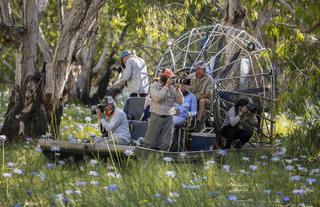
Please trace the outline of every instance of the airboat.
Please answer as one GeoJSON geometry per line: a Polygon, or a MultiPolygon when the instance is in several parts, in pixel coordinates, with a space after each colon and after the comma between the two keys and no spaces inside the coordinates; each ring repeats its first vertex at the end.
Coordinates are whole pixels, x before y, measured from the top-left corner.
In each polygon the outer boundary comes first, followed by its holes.
{"type": "MultiPolygon", "coordinates": [[[[138,146],[113,145],[88,143],[70,143],[66,141],[44,139],[40,139],[39,143],[44,153],[52,153],[52,147],[59,147],[61,154],[77,155],[90,154],[96,156],[107,156],[113,154],[132,152],[136,156],[141,158],[151,154],[155,154],[172,157],[179,159],[183,158],[196,159],[205,156],[211,156],[219,152],[219,147],[223,141],[219,134],[219,130],[229,108],[241,97],[245,96],[251,98],[257,109],[257,114],[259,122],[258,126],[254,128],[254,136],[251,140],[250,144],[239,151],[258,152],[266,151],[271,152],[276,149],[271,145],[274,135],[275,125],[274,116],[274,112],[276,92],[276,75],[271,62],[268,56],[268,52],[259,41],[245,31],[219,24],[214,25],[197,28],[194,28],[174,40],[172,39],[167,40],[167,47],[158,64],[154,69],[155,76],[158,76],[161,70],[165,68],[171,68],[177,76],[183,77],[193,72],[195,63],[201,60],[207,63],[207,71],[212,77],[214,81],[214,92],[211,98],[211,106],[208,110],[208,120],[205,124],[204,128],[209,130],[203,133],[212,140],[203,148],[189,146],[184,142],[179,142],[178,152],[164,152],[148,149],[138,146]]],[[[147,126],[147,122],[139,121],[143,111],[144,97],[130,97],[125,104],[124,110],[130,119],[129,122],[132,138],[137,139],[144,136],[147,126]]],[[[190,133],[190,128],[187,124],[179,129],[178,139],[187,140],[196,143],[201,133],[194,134],[190,133]]]]}

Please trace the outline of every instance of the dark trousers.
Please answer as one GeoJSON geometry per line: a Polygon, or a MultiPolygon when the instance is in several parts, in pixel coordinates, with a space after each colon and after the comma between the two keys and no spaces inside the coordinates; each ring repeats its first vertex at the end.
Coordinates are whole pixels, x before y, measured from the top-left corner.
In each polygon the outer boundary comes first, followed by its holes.
{"type": "Polygon", "coordinates": [[[225,147],[226,148],[228,149],[231,148],[231,143],[232,145],[233,140],[240,139],[241,143],[241,145],[244,145],[251,137],[253,133],[253,131],[249,129],[244,129],[246,128],[241,129],[236,126],[232,127],[231,125],[227,125],[222,128],[220,132],[221,132],[221,135],[227,139],[227,141],[225,147]]]}

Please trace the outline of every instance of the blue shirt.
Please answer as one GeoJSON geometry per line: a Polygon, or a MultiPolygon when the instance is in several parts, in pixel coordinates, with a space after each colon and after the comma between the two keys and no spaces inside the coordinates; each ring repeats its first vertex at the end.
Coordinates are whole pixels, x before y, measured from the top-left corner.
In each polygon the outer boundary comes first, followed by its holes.
{"type": "Polygon", "coordinates": [[[196,115],[197,113],[197,100],[195,96],[195,95],[188,91],[188,92],[184,97],[184,102],[183,104],[179,104],[175,103],[173,107],[178,109],[180,113],[179,114],[174,116],[174,119],[177,118],[180,120],[184,120],[183,121],[188,117],[192,117],[196,115]]]}

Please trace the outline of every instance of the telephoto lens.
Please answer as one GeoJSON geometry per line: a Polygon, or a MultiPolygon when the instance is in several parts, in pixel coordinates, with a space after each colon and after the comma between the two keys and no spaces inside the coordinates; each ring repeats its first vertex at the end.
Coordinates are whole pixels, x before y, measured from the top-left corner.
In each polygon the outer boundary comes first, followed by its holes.
{"type": "Polygon", "coordinates": [[[181,78],[177,77],[174,77],[170,79],[176,84],[179,84],[190,85],[191,81],[191,79],[181,78]]]}

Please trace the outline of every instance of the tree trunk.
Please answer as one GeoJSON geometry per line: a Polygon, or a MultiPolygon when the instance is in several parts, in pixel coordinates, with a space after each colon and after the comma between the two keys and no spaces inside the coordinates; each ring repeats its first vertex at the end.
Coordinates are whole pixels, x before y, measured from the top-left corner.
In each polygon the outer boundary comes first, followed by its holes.
{"type": "Polygon", "coordinates": [[[36,45],[38,37],[38,18],[37,5],[35,0],[24,0],[23,22],[24,28],[28,31],[25,35],[17,51],[16,66],[15,88],[12,93],[4,125],[2,126],[0,134],[5,134],[9,137],[15,137],[19,135],[37,136],[46,132],[48,122],[42,99],[43,75],[37,72],[36,65],[37,50],[36,45]]]}
{"type": "Polygon", "coordinates": [[[236,28],[241,28],[242,26],[243,21],[246,15],[246,9],[240,4],[240,0],[226,0],[225,18],[224,20],[226,25],[236,28]]]}
{"type": "Polygon", "coordinates": [[[98,82],[98,88],[97,92],[93,95],[91,102],[91,104],[95,105],[96,104],[100,102],[106,94],[107,90],[107,88],[111,74],[111,66],[115,63],[114,56],[117,52],[127,32],[129,25],[127,24],[123,29],[119,37],[119,38],[118,42],[114,45],[111,51],[107,60],[106,61],[105,70],[102,77],[98,82]]]}
{"type": "MultiPolygon", "coordinates": [[[[83,45],[88,34],[97,21],[98,13],[106,0],[75,0],[74,5],[65,23],[51,62],[44,66],[43,73],[38,72],[36,68],[37,48],[39,30],[38,15],[36,0],[24,0],[22,5],[23,10],[24,29],[29,32],[23,33],[23,37],[17,36],[14,32],[7,34],[9,40],[14,39],[11,45],[21,42],[17,52],[16,65],[15,89],[12,94],[4,123],[1,129],[0,134],[4,134],[11,138],[17,137],[17,135],[32,136],[38,136],[45,133],[50,125],[51,132],[55,135],[59,135],[59,127],[63,109],[63,103],[66,101],[68,93],[64,93],[65,85],[77,54],[83,45]]],[[[48,48],[43,35],[39,40],[39,45],[43,52],[48,48]]],[[[2,21],[0,26],[13,27],[15,32],[17,28],[12,26],[6,22],[2,21]]],[[[45,55],[45,61],[50,61],[51,57],[50,53],[46,54],[45,55]]],[[[0,4],[1,15],[4,16],[3,8],[5,8],[0,4]]],[[[1,20],[5,19],[1,16],[1,20]]]]}
{"type": "Polygon", "coordinates": [[[59,128],[62,114],[63,106],[68,97],[68,93],[64,91],[70,73],[78,53],[82,48],[87,36],[93,28],[97,21],[99,11],[105,2],[105,0],[95,0],[89,1],[77,0],[69,14],[67,19],[64,24],[54,55],[53,63],[48,68],[50,78],[46,79],[50,82],[46,82],[46,91],[47,97],[51,97],[47,103],[47,112],[50,116],[51,129],[56,137],[59,135],[59,128]]]}
{"type": "MultiPolygon", "coordinates": [[[[226,54],[225,59],[225,63],[226,67],[225,67],[224,71],[221,71],[220,76],[222,78],[231,77],[240,75],[240,71],[238,70],[240,63],[240,61],[235,61],[242,57],[241,56],[241,51],[240,51],[238,46],[237,39],[231,39],[225,38],[226,51],[225,54],[226,54]]],[[[224,23],[230,27],[231,27],[229,31],[225,32],[232,33],[233,33],[233,29],[232,28],[236,28],[241,30],[243,26],[244,19],[246,15],[246,9],[240,4],[240,0],[228,0],[227,2],[226,0],[225,16],[224,23]]],[[[229,83],[225,83],[227,84],[226,88],[229,90],[234,91],[236,90],[236,85],[231,82],[229,83]]],[[[241,38],[241,34],[239,37],[241,38]]]]}
{"type": "Polygon", "coordinates": [[[81,102],[85,104],[90,104],[90,96],[89,96],[91,84],[92,75],[92,71],[94,59],[94,55],[96,47],[96,39],[97,31],[98,27],[97,26],[90,37],[88,52],[88,54],[84,57],[82,70],[75,84],[76,86],[77,95],[81,102]]]}

